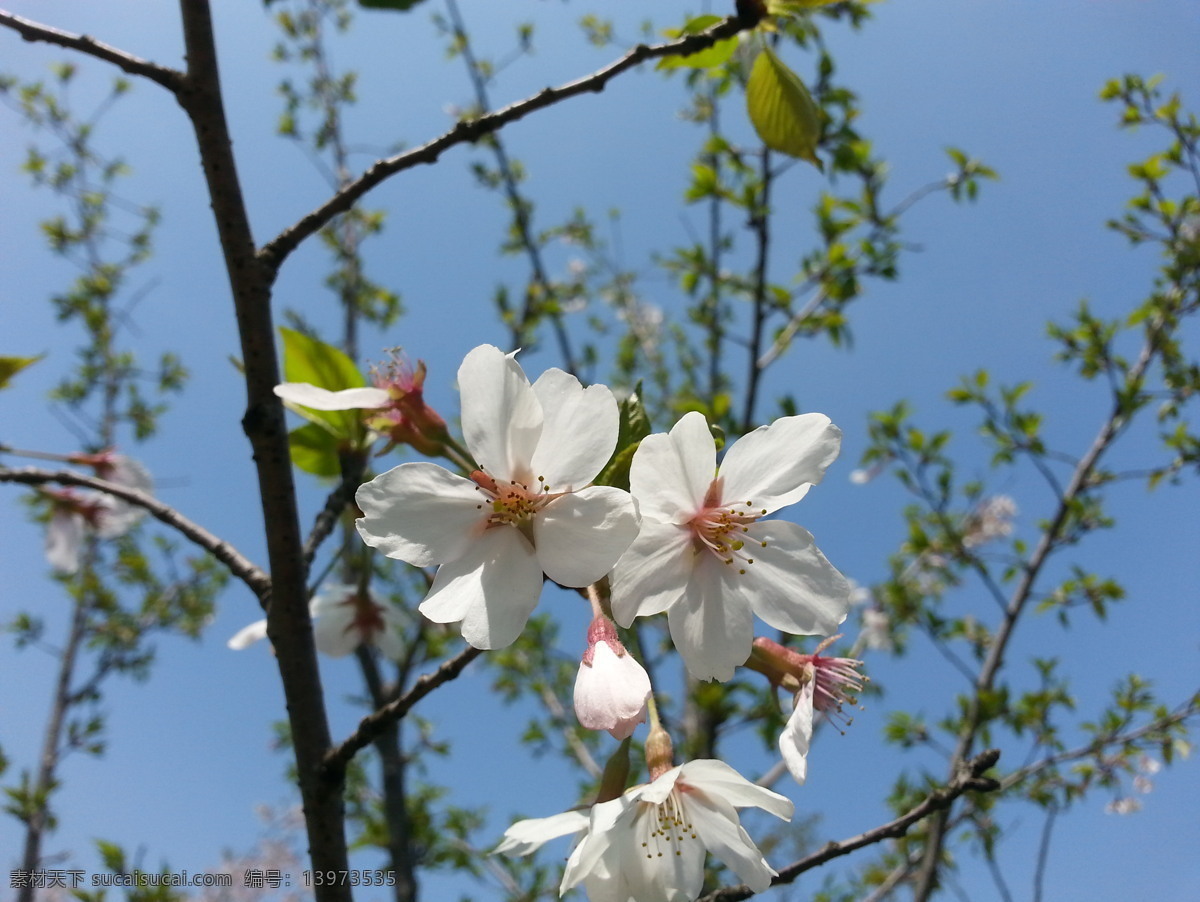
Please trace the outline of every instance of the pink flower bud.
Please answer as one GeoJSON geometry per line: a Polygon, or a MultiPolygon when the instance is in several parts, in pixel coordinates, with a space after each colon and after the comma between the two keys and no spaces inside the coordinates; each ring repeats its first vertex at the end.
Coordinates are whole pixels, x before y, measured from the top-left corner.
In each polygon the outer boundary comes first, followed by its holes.
{"type": "Polygon", "coordinates": [[[614,624],[606,618],[596,617],[588,629],[588,646],[583,655],[574,690],[574,705],[579,722],[586,728],[607,731],[617,739],[624,739],[630,736],[637,725],[646,720],[646,699],[651,690],[649,678],[643,667],[630,655],[619,641],[614,624]]]}

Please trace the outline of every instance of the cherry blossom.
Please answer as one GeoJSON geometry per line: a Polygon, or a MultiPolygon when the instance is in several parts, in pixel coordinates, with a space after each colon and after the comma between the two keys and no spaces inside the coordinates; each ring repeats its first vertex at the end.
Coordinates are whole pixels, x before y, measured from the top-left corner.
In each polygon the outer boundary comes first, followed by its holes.
{"type": "Polygon", "coordinates": [[[766,518],[774,511],[799,501],[838,455],[841,432],[821,413],[781,418],[742,437],[728,449],[718,471],[714,441],[703,416],[695,412],[685,415],[670,432],[644,438],[632,462],[629,482],[642,519],[639,535],[612,574],[613,613],[617,623],[628,627],[636,617],[667,612],[670,634],[690,673],[698,679],[728,680],[750,652],[754,613],[774,628],[793,634],[830,635],[845,618],[849,607],[850,585],[816,547],[812,535],[796,524],[766,518]]]}
{"type": "Polygon", "coordinates": [[[783,687],[794,693],[792,713],[779,739],[781,754],[788,769],[797,782],[803,784],[807,776],[807,757],[811,744],[815,715],[821,714],[831,719],[841,718],[843,705],[857,705],[856,693],[861,692],[865,679],[858,671],[863,662],[852,658],[824,656],[820,653],[841,636],[833,636],[822,642],[813,654],[801,654],[763,637],[755,638],[752,658],[748,665],[768,676],[774,685],[783,687]]]}
{"type": "MultiPolygon", "coordinates": [[[[45,537],[45,551],[48,562],[55,571],[68,575],[76,573],[80,565],[84,539],[89,532],[101,539],[113,539],[125,534],[145,516],[145,510],[122,499],[98,491],[69,489],[57,490],[42,489],[42,494],[51,500],[51,514],[45,537]]],[[[78,453],[65,458],[71,463],[92,468],[98,477],[114,484],[149,494],[153,488],[153,482],[148,470],[139,462],[110,450],[92,454],[78,453]]]]}
{"type": "MultiPolygon", "coordinates": [[[[372,645],[389,658],[399,661],[404,652],[402,637],[404,621],[395,607],[380,600],[372,593],[362,594],[355,586],[335,584],[327,586],[314,596],[309,605],[315,644],[319,651],[332,657],[342,657],[352,652],[360,645],[372,645]]],[[[228,647],[235,650],[244,649],[254,642],[266,637],[267,623],[265,619],[249,624],[228,640],[228,647]]]]}
{"type": "Polygon", "coordinates": [[[508,646],[520,634],[538,600],[544,575],[566,587],[584,587],[606,575],[637,534],[637,518],[631,496],[617,488],[589,485],[611,457],[618,435],[618,408],[610,390],[601,384],[584,388],[573,375],[550,368],[532,386],[514,358],[486,344],[469,352],[458,372],[465,445],[477,466],[468,479],[428,462],[405,463],[377,477],[360,488],[355,498],[364,515],[356,524],[365,543],[417,567],[440,567],[420,611],[435,623],[461,622],[463,638],[478,649],[508,646]]]}
{"type": "Polygon", "coordinates": [[[574,689],[574,706],[579,722],[588,729],[608,731],[614,738],[625,739],[631,735],[638,724],[646,721],[646,700],[651,691],[649,676],[644,669],[627,651],[617,636],[614,624],[605,617],[597,616],[588,629],[588,646],[582,658],[574,689]]]}
{"type": "Polygon", "coordinates": [[[775,873],[740,823],[737,808],[756,807],[789,821],[794,811],[789,799],[746,780],[730,766],[718,760],[693,760],[665,771],[650,782],[625,791],[620,797],[594,805],[586,817],[575,811],[541,819],[522,821],[511,826],[496,851],[520,855],[530,854],[548,840],[571,834],[583,834],[569,857],[559,895],[583,883],[592,902],[689,902],[698,898],[703,887],[705,854],[710,851],[726,863],[754,893],[767,890],[775,873]]]}
{"type": "Polygon", "coordinates": [[[408,444],[425,455],[436,456],[441,454],[448,435],[444,419],[424,401],[423,392],[426,368],[421,360],[414,368],[402,356],[396,355],[387,365],[372,370],[373,387],[360,387],[332,391],[307,383],[282,383],[273,389],[275,394],[287,403],[320,411],[365,410],[364,421],[369,428],[390,440],[387,450],[398,444],[408,444]]]}

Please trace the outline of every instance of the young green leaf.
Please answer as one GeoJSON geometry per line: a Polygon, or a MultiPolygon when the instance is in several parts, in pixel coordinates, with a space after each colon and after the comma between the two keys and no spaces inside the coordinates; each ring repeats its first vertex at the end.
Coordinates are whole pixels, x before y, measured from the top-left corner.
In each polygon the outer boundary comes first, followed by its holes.
{"type": "Polygon", "coordinates": [[[7,388],[11,378],[17,373],[42,359],[45,354],[31,357],[0,356],[0,389],[7,388]]]}
{"type": "Polygon", "coordinates": [[[787,67],[769,47],[764,46],[755,60],[746,89],[749,116],[758,135],[769,148],[810,162],[823,172],[823,165],[816,155],[815,150],[821,131],[821,112],[799,77],[787,67]]]}

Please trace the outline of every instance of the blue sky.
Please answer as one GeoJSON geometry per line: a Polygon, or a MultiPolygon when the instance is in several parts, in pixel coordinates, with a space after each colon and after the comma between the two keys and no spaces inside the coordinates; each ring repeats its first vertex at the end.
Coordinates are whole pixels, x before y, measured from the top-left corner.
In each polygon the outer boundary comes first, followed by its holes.
{"type": "MultiPolygon", "coordinates": [[[[928,427],[956,427],[965,472],[987,473],[971,417],[947,407],[942,396],[961,374],[985,366],[1001,381],[1034,380],[1034,401],[1053,413],[1050,433],[1064,448],[1081,449],[1094,431],[1103,401],[1054,365],[1042,327],[1086,297],[1101,311],[1119,311],[1144,296],[1156,261],[1101,227],[1132,191],[1123,166],[1160,146],[1159,135],[1118,133],[1115,108],[1095,99],[1102,82],[1125,72],[1159,73],[1200,108],[1200,19],[1193,0],[966,0],[953,4],[914,0],[881,4],[864,32],[828,31],[843,77],[862,97],[861,129],[889,161],[891,202],[946,172],[945,145],[959,145],[1001,171],[974,206],[932,197],[907,216],[904,237],[921,249],[904,257],[898,283],[873,287],[853,314],[853,350],[803,345],[772,374],[771,390],[794,390],[845,429],[844,456],[790,517],[810,528],[833,563],[864,584],[884,577],[884,559],[903,537],[902,490],[885,479],[854,487],[847,478],[866,442],[866,414],[908,397],[928,427]]],[[[147,847],[149,861],[197,871],[212,867],[223,848],[243,849],[258,835],[253,805],[290,799],[268,725],[283,714],[274,667],[265,647],[233,655],[224,640],[258,613],[252,598],[235,587],[226,592],[202,642],[164,641],[149,684],[113,684],[107,697],[111,743],[105,761],[68,760],[59,804],[63,825],[47,844],[91,868],[94,836],[147,847]]],[[[188,125],[166,92],[143,84],[105,122],[98,141],[126,156],[136,173],[125,192],[164,209],[156,256],[143,278],[154,286],[134,317],[144,348],[178,350],[194,374],[187,394],[164,420],[161,438],[137,451],[157,476],[160,496],[261,562],[252,467],[239,425],[244,397],[227,357],[238,350],[228,293],[188,125]]],[[[508,147],[528,168],[540,226],[560,221],[577,206],[621,209],[625,262],[645,272],[645,296],[669,309],[679,300],[649,260],[702,224],[700,210],[680,207],[686,166],[700,135],[677,117],[680,89],[647,69],[507,130],[508,147]]],[[[372,276],[403,293],[409,314],[374,347],[401,345],[430,364],[429,395],[439,409],[454,411],[453,373],[467,349],[504,340],[488,301],[498,281],[521,279],[523,263],[494,258],[505,214],[467,171],[474,152],[456,148],[438,166],[413,170],[383,185],[370,204],[390,209],[387,231],[367,251],[372,276]]],[[[1037,653],[1069,656],[1083,712],[1096,711],[1121,673],[1140,671],[1171,701],[1195,690],[1199,631],[1196,486],[1151,495],[1130,483],[1112,499],[1120,530],[1096,540],[1079,559],[1124,578],[1130,597],[1101,628],[1081,618],[1070,634],[1030,622],[1013,654],[1014,667],[1037,653]]],[[[1142,812],[1127,819],[1104,815],[1101,794],[1060,821],[1046,898],[1184,898],[1200,895],[1200,866],[1194,855],[1200,791],[1193,762],[1161,774],[1142,812]]],[[[0,354],[52,353],[0,396],[1,440],[20,447],[72,450],[72,435],[45,409],[44,394],[68,365],[68,344],[44,299],[73,275],[44,253],[35,227],[48,208],[16,172],[29,134],[0,109],[6,141],[0,143],[0,307],[4,319],[0,354]]],[[[257,240],[264,241],[326,197],[327,189],[299,150],[273,138],[279,72],[266,61],[275,34],[257,3],[217,4],[226,97],[257,240]]],[[[444,106],[470,100],[461,65],[446,63],[424,9],[408,17],[365,14],[337,60],[360,67],[362,104],[348,121],[353,143],[378,154],[397,141],[418,144],[451,124],[444,106]]],[[[893,707],[941,712],[945,670],[926,648],[899,662],[870,662],[885,691],[841,738],[830,732],[817,739],[808,786],[781,786],[805,812],[822,813],[821,836],[852,835],[884,818],[881,800],[898,768],[916,764],[881,744],[883,719],[893,707]]],[[[529,764],[516,740],[525,718],[488,701],[486,675],[475,667],[422,712],[457,749],[443,772],[461,801],[490,803],[497,838],[512,811],[547,815],[573,804],[570,773],[545,761],[529,764]],[[493,762],[502,758],[546,785],[532,798],[496,785],[493,762]]],[[[512,21],[537,20],[536,56],[506,72],[493,98],[500,104],[593,70],[613,55],[584,44],[573,24],[588,8],[578,3],[461,1],[485,53],[507,50],[512,21]]],[[[173,4],[25,0],[6,8],[173,65],[181,54],[173,4]]],[[[41,538],[7,488],[0,546],[0,614],[38,610],[54,635],[65,603],[41,562],[41,538]]],[[[34,760],[52,672],[43,655],[2,645],[0,740],[16,770],[34,760]]],[[[321,250],[307,249],[288,262],[276,301],[332,325],[321,250]]],[[[1001,857],[1019,896],[1027,892],[1040,822],[1033,811],[1008,810],[1015,838],[1001,857]]],[[[0,70],[32,78],[65,53],[0,34],[0,70]]],[[[358,712],[339,700],[359,690],[351,661],[323,663],[336,736],[352,728],[358,712]]],[[[1019,472],[994,488],[1016,497],[1026,537],[1048,502],[1038,482],[1019,472]]],[[[782,183],[778,203],[807,209],[821,182],[806,166],[782,183]]],[[[799,216],[795,235],[780,236],[777,270],[786,274],[811,241],[799,216]]],[[[80,60],[80,104],[113,74],[97,62],[80,60]]],[[[645,6],[610,3],[621,37],[634,38],[645,6]]],[[[0,867],[14,863],[20,834],[7,820],[0,823],[0,867]]],[[[985,874],[969,869],[961,880],[973,899],[994,897],[985,874]]],[[[674,1],[655,4],[664,27],[695,8],[674,1]]],[[[523,362],[532,374],[558,363],[549,345],[523,362]]],[[[583,627],[564,628],[564,653],[577,654],[583,627]]],[[[302,502],[311,517],[323,492],[309,479],[302,502]]],[[[460,887],[434,878],[425,887],[430,900],[460,887]]],[[[770,763],[761,757],[731,762],[750,773],[770,763]]],[[[803,75],[811,62],[794,53],[788,60],[803,75]]]]}

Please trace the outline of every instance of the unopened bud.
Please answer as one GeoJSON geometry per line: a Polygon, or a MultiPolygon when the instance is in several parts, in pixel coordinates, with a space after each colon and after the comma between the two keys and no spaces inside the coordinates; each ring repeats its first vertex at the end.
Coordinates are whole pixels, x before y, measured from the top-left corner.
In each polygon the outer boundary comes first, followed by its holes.
{"type": "Polygon", "coordinates": [[[670,737],[666,730],[659,724],[655,724],[647,737],[645,744],[645,754],[648,770],[652,781],[673,768],[673,745],[670,737]]]}

